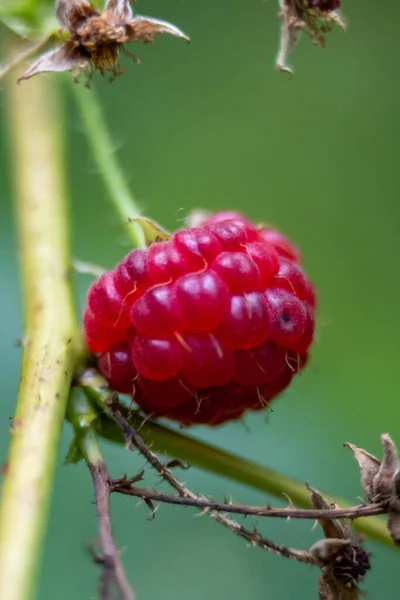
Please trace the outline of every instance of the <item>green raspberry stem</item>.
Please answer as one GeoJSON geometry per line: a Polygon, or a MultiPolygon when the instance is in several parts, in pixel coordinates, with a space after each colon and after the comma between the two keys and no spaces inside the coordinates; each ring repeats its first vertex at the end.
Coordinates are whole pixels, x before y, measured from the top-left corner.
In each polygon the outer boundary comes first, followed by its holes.
{"type": "Polygon", "coordinates": [[[23,289],[25,326],[23,342],[23,359],[18,400],[13,427],[13,432],[0,508],[0,597],[9,600],[27,600],[34,597],[38,568],[41,556],[54,473],[56,454],[72,376],[82,351],[80,334],[75,318],[69,278],[69,257],[64,172],[64,161],[60,99],[55,80],[41,77],[32,81],[27,89],[17,85],[14,79],[8,81],[5,95],[8,111],[10,150],[14,180],[14,200],[18,226],[23,289]]]}
{"type": "Polygon", "coordinates": [[[110,135],[103,116],[102,110],[94,89],[87,90],[83,85],[77,85],[71,80],[71,87],[75,100],[80,112],[84,129],[95,160],[98,166],[99,174],[102,178],[109,193],[110,199],[131,241],[136,248],[145,248],[146,246],[144,234],[139,224],[130,220],[139,216],[141,211],[127,184],[121,168],[117,160],[110,135]]]}

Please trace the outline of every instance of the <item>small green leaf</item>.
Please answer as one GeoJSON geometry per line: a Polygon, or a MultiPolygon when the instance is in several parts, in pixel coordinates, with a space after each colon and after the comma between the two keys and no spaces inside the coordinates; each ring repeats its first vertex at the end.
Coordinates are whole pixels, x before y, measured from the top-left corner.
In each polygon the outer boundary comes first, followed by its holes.
{"type": "Polygon", "coordinates": [[[80,462],[80,461],[84,459],[84,457],[80,449],[78,441],[74,438],[71,443],[66,455],[64,462],[65,465],[76,464],[80,462]]]}
{"type": "Polygon", "coordinates": [[[80,388],[72,388],[67,410],[67,418],[73,425],[76,430],[81,430],[90,428],[98,418],[98,413],[87,397],[80,388]]]}
{"type": "Polygon", "coordinates": [[[149,246],[153,243],[161,242],[162,241],[167,241],[171,238],[171,234],[164,229],[159,225],[153,221],[149,219],[142,217],[137,217],[129,220],[129,222],[134,223],[138,223],[142,230],[145,237],[145,241],[147,246],[149,246]]]}

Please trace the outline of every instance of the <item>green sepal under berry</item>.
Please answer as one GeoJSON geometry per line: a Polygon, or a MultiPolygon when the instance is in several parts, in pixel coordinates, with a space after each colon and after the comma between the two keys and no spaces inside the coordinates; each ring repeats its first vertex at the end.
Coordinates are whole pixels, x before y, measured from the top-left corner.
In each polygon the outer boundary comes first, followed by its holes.
{"type": "Polygon", "coordinates": [[[167,241],[171,238],[171,234],[154,221],[145,217],[138,217],[130,219],[130,223],[137,223],[142,230],[145,238],[145,243],[147,247],[154,243],[165,241],[167,241]]]}
{"type": "Polygon", "coordinates": [[[80,450],[81,446],[80,438],[84,432],[94,427],[98,417],[96,409],[82,390],[76,387],[71,389],[67,412],[68,419],[74,427],[75,434],[67,452],[64,463],[67,464],[76,464],[85,458],[80,450]]]}

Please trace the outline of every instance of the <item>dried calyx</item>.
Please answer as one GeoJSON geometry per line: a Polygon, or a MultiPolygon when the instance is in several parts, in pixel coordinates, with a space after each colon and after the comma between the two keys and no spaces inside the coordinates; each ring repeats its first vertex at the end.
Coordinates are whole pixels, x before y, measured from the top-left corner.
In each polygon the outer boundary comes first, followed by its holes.
{"type": "Polygon", "coordinates": [[[118,56],[126,43],[138,41],[151,44],[155,35],[166,33],[189,41],[188,37],[177,27],[165,21],[141,16],[133,16],[130,0],[107,0],[104,10],[97,10],[91,3],[80,0],[56,0],[56,15],[62,26],[68,30],[70,34],[62,46],[44,54],[23,74],[19,81],[44,72],[52,72],[71,71],[78,75],[83,72],[90,78],[95,70],[103,74],[108,71],[115,77],[122,73],[118,68],[118,56]]]}
{"type": "MultiPolygon", "coordinates": [[[[350,521],[321,519],[319,523],[325,533],[325,539],[319,541],[313,545],[310,551],[318,561],[322,569],[319,585],[320,600],[357,600],[360,596],[360,590],[358,585],[370,568],[369,555],[361,546],[360,539],[352,535],[350,521]]],[[[329,503],[318,491],[308,487],[311,494],[311,500],[313,508],[328,511],[338,507],[334,504],[329,503]]]]}
{"type": "Polygon", "coordinates": [[[281,10],[279,16],[282,22],[281,28],[280,43],[276,63],[277,68],[281,71],[293,74],[292,70],[287,63],[289,53],[294,47],[298,41],[302,31],[305,31],[318,46],[325,46],[325,36],[336,24],[343,29],[346,26],[338,10],[340,6],[340,0],[279,0],[281,10]]]}
{"type": "Polygon", "coordinates": [[[366,451],[348,443],[344,445],[352,450],[361,470],[361,482],[367,498],[371,503],[387,503],[388,509],[388,528],[394,542],[400,546],[400,464],[397,450],[395,445],[388,434],[382,434],[381,439],[384,449],[384,455],[382,461],[377,458],[366,451]]]}

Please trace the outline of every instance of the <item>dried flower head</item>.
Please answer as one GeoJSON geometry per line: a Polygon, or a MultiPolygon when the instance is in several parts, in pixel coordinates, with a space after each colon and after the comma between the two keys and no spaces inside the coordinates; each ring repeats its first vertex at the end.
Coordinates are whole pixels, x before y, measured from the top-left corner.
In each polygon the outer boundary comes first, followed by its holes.
{"type": "Polygon", "coordinates": [[[384,456],[382,462],[378,459],[363,449],[358,448],[352,444],[348,443],[343,444],[352,451],[361,471],[361,479],[363,488],[368,499],[372,503],[388,501],[393,496],[395,489],[396,476],[400,468],[400,464],[396,447],[388,434],[382,434],[381,441],[384,448],[384,456]]]}
{"type": "Polygon", "coordinates": [[[388,510],[388,529],[395,544],[400,546],[400,462],[397,449],[394,443],[388,434],[382,434],[381,439],[384,450],[384,455],[381,461],[363,449],[358,448],[350,443],[344,444],[352,451],[361,471],[361,480],[364,491],[370,503],[386,503],[388,510]]]}
{"type": "MultiPolygon", "coordinates": [[[[350,522],[345,520],[337,520],[318,519],[326,537],[313,545],[310,551],[318,561],[322,569],[322,574],[319,581],[319,592],[320,600],[358,600],[360,596],[359,584],[370,568],[369,555],[362,547],[359,539],[352,535],[350,522]]],[[[327,510],[338,507],[329,503],[317,490],[307,486],[311,494],[311,502],[314,509],[327,510]]]]}
{"type": "Polygon", "coordinates": [[[151,44],[155,35],[166,33],[189,41],[188,37],[177,27],[165,21],[141,16],[133,16],[130,0],[107,0],[104,10],[97,10],[91,3],[81,0],[56,0],[56,15],[62,26],[68,30],[69,35],[62,46],[44,54],[29,68],[19,80],[27,79],[33,76],[44,72],[71,71],[77,75],[84,72],[90,79],[94,71],[98,71],[103,75],[108,71],[112,73],[113,79],[122,72],[118,70],[118,56],[126,43],[138,41],[151,44]]]}
{"type": "Polygon", "coordinates": [[[282,22],[281,29],[280,44],[278,54],[276,61],[276,65],[279,70],[292,74],[292,70],[287,63],[288,56],[290,52],[296,44],[302,31],[306,31],[313,41],[315,45],[321,46],[325,46],[325,34],[329,32],[333,26],[337,25],[344,29],[345,25],[338,11],[340,7],[340,0],[279,0],[281,10],[279,16],[282,22]]]}

